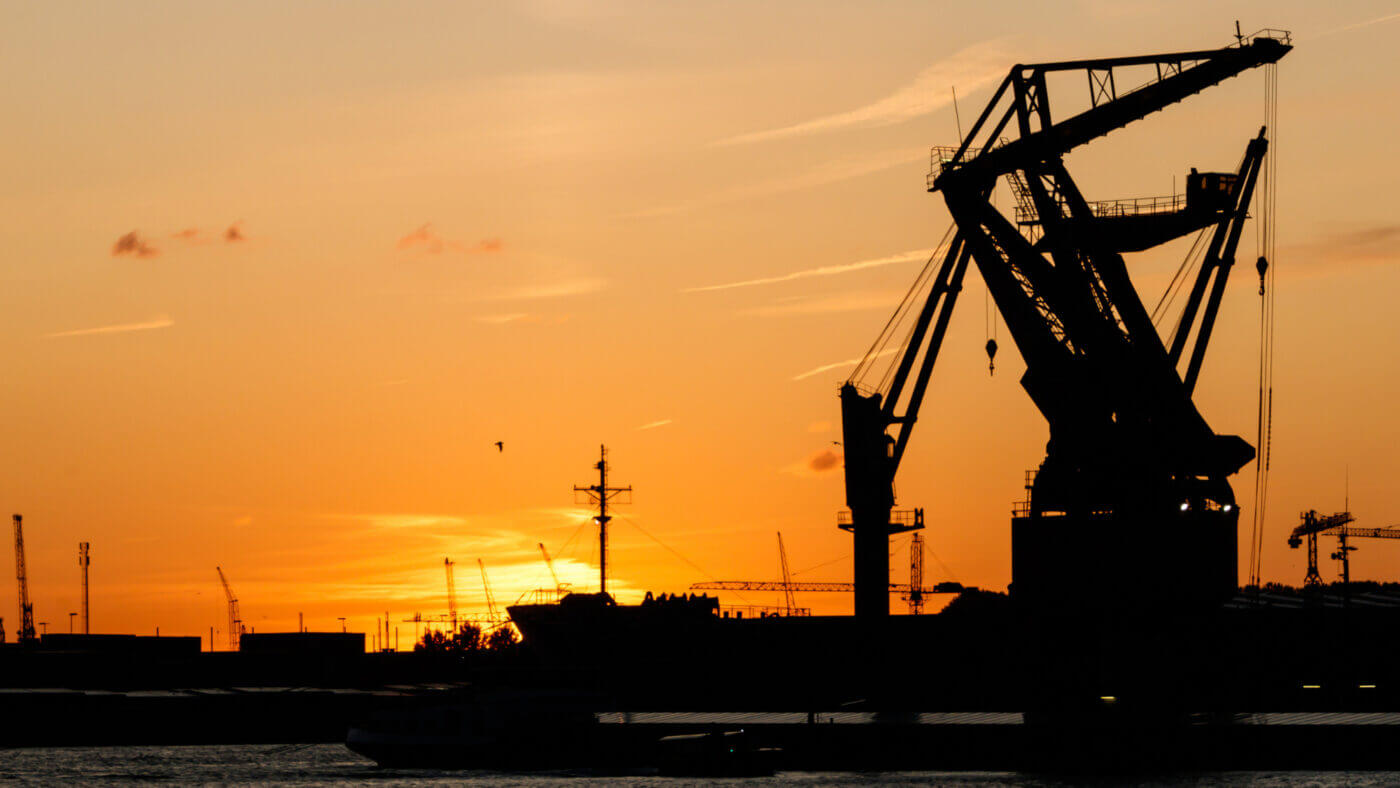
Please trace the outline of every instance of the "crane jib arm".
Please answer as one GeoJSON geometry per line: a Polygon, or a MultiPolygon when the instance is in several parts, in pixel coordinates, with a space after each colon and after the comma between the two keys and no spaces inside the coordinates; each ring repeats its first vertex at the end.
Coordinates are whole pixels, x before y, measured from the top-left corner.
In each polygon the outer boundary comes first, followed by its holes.
{"type": "Polygon", "coordinates": [[[1259,37],[1244,45],[1216,50],[1135,57],[1015,66],[988,107],[969,134],[960,151],[933,182],[929,191],[937,191],[953,184],[982,184],[1024,166],[1027,161],[1047,161],[1247,70],[1280,60],[1292,47],[1279,38],[1259,37]],[[1104,102],[1066,120],[1050,124],[1047,98],[1044,94],[1044,77],[1047,72],[1081,70],[1094,74],[1123,66],[1157,65],[1160,80],[1119,96],[1111,93],[1104,102]],[[1027,87],[1013,91],[1016,102],[987,135],[989,147],[975,157],[968,158],[969,144],[974,142],[1007,88],[1027,87]],[[1042,128],[998,147],[993,145],[1014,116],[1026,121],[1034,112],[1043,124],[1042,128]],[[1022,97],[1034,98],[1034,104],[1027,103],[1022,97]]]}

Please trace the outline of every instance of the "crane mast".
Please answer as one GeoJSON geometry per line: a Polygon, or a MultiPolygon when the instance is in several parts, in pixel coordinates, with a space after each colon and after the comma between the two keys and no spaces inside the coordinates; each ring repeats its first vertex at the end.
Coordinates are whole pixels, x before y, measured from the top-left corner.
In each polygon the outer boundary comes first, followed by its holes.
{"type": "Polygon", "coordinates": [[[454,570],[453,572],[454,562],[449,558],[444,558],[444,565],[445,567],[447,598],[449,614],[453,634],[458,631],[458,612],[455,588],[454,570]]]}
{"type": "Polygon", "coordinates": [[[22,528],[22,516],[18,514],[13,514],[13,528],[20,613],[20,628],[17,634],[17,638],[20,643],[32,643],[36,638],[33,616],[33,606],[29,599],[22,528]]]}
{"type": "Polygon", "coordinates": [[[89,602],[89,592],[88,573],[90,562],[89,552],[90,542],[80,542],[78,560],[81,571],[81,604],[82,634],[86,635],[90,633],[89,602]]]}

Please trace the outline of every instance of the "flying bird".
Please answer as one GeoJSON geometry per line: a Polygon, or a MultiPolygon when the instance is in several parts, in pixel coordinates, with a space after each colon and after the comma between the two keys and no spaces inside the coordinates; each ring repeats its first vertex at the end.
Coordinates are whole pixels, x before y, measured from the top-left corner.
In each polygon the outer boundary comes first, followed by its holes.
{"type": "Polygon", "coordinates": [[[499,452],[503,452],[503,441],[496,441],[494,444],[498,451],[499,452]]]}

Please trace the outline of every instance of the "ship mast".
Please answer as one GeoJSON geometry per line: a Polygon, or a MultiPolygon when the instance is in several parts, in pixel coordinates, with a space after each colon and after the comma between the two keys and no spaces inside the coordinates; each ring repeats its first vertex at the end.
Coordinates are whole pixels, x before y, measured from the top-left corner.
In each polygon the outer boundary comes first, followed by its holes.
{"type": "Polygon", "coordinates": [[[609,501],[622,493],[631,493],[633,487],[609,487],[607,481],[608,467],[606,445],[600,445],[600,459],[595,466],[599,473],[599,482],[592,486],[574,486],[574,491],[587,493],[589,502],[597,505],[599,514],[593,519],[599,526],[600,586],[601,593],[607,593],[607,525],[611,518],[608,514],[609,501]]]}

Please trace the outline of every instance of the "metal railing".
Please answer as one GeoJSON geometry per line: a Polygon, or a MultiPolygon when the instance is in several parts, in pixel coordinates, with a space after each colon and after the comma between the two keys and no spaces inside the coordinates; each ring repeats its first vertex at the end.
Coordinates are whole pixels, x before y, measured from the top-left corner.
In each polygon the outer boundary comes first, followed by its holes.
{"type": "MultiPolygon", "coordinates": [[[[889,524],[893,525],[911,527],[917,527],[923,524],[921,509],[895,509],[890,512],[889,524]]],[[[853,525],[853,516],[851,510],[840,510],[837,514],[837,527],[850,529],[853,525]]]]}
{"type": "Polygon", "coordinates": [[[726,605],[718,607],[718,615],[723,618],[734,618],[738,619],[747,618],[785,617],[803,617],[811,615],[810,608],[791,608],[780,606],[746,605],[726,605]]]}
{"type": "Polygon", "coordinates": [[[1291,45],[1291,31],[1279,29],[1265,28],[1243,36],[1235,43],[1229,46],[1238,47],[1250,44],[1259,39],[1270,39],[1286,45],[1291,45]]]}
{"type": "MultiPolygon", "coordinates": [[[[1174,194],[1170,195],[1089,202],[1088,206],[1095,217],[1104,218],[1168,214],[1185,210],[1187,203],[1186,194],[1174,194]]],[[[1025,225],[1039,224],[1040,220],[1032,206],[1018,204],[1015,210],[1015,219],[1018,224],[1025,225]]]]}

